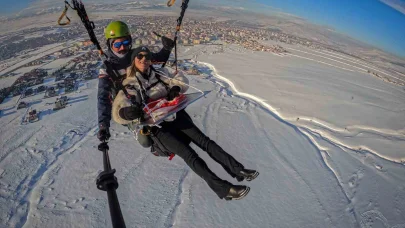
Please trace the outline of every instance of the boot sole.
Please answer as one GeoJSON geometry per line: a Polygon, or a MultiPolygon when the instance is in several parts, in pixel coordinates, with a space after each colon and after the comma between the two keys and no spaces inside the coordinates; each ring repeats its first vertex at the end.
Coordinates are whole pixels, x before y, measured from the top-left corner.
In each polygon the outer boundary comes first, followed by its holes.
{"type": "Polygon", "coordinates": [[[243,198],[249,193],[250,189],[250,187],[247,187],[246,189],[239,197],[235,198],[229,197],[225,197],[225,200],[229,201],[232,200],[239,200],[243,198]]]}

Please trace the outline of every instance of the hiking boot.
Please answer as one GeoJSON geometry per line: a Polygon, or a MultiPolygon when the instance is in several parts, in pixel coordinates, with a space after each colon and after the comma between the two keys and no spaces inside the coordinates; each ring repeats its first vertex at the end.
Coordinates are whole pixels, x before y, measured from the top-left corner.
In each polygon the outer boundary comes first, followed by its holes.
{"type": "Polygon", "coordinates": [[[255,179],[259,174],[260,173],[255,170],[244,169],[240,171],[238,175],[237,173],[236,180],[240,182],[244,180],[251,181],[255,179]]]}
{"type": "Polygon", "coordinates": [[[233,185],[230,189],[228,194],[225,198],[225,200],[239,200],[243,198],[249,193],[250,189],[249,187],[241,185],[233,185]]]}

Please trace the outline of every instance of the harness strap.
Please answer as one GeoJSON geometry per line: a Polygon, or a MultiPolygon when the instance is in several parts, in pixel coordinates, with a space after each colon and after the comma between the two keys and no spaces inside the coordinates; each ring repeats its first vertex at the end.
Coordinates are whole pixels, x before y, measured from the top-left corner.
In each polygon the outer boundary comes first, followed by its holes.
{"type": "MultiPolygon", "coordinates": [[[[178,34],[181,28],[181,26],[185,12],[188,6],[189,0],[182,0],[181,10],[179,18],[177,19],[177,23],[174,40],[175,58],[174,63],[173,61],[172,67],[174,64],[176,68],[176,72],[178,71],[177,66],[177,45],[176,45],[178,37],[178,34]]],[[[170,6],[174,4],[175,1],[173,1],[171,2],[174,3],[169,5],[170,1],[170,0],[168,2],[168,6],[170,6]]],[[[165,61],[162,65],[163,68],[166,65],[167,59],[166,62],[165,61]]]]}
{"type": "Polygon", "coordinates": [[[140,93],[142,102],[146,107],[146,103],[149,99],[149,98],[146,93],[146,91],[143,86],[141,81],[140,80],[136,75],[135,77],[137,80],[139,85],[140,85],[141,91],[140,93]]]}
{"type": "Polygon", "coordinates": [[[131,95],[132,94],[129,94],[125,87],[122,87],[122,90],[127,98],[130,99],[132,104],[138,104],[137,100],[136,102],[136,97],[131,95]]]}
{"type": "Polygon", "coordinates": [[[162,80],[160,76],[161,76],[160,72],[158,71],[153,67],[150,68],[155,72],[155,76],[159,82],[161,82],[165,87],[168,92],[170,90],[169,85],[162,80]]]}
{"type": "Polygon", "coordinates": [[[157,78],[157,82],[153,83],[145,89],[147,90],[145,91],[148,91],[153,87],[160,83],[162,83],[167,91],[171,90],[170,89],[167,83],[166,83],[161,79],[159,73],[158,75],[156,71],[155,70],[156,75],[154,76],[157,78]]]}
{"type": "Polygon", "coordinates": [[[164,147],[164,145],[156,136],[154,132],[150,129],[150,135],[153,142],[155,144],[159,147],[160,150],[163,150],[169,153],[169,158],[167,159],[172,160],[175,155],[172,151],[171,153],[170,150],[169,151],[165,145],[164,147]]]}
{"type": "MultiPolygon", "coordinates": [[[[147,91],[148,91],[159,83],[162,83],[167,91],[171,90],[170,89],[168,84],[163,81],[160,77],[160,75],[152,66],[151,68],[150,67],[151,71],[150,70],[149,75],[148,77],[149,79],[152,72],[152,71],[155,72],[155,76],[157,80],[157,81],[153,83],[146,88],[145,89],[142,83],[138,77],[134,77],[136,78],[141,89],[141,94],[142,102],[145,106],[150,97],[147,95],[147,91]]],[[[125,94],[125,91],[124,92],[125,94]]]]}

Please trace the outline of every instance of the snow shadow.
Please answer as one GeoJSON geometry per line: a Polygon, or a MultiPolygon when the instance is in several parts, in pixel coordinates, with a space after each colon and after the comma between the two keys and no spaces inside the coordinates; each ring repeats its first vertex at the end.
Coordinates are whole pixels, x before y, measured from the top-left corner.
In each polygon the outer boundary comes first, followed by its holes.
{"type": "Polygon", "coordinates": [[[38,119],[41,120],[42,120],[44,116],[50,115],[54,113],[55,111],[52,109],[46,109],[48,110],[44,110],[39,113],[38,119]]]}
{"type": "Polygon", "coordinates": [[[7,111],[11,110],[15,108],[15,106],[10,106],[12,107],[8,107],[1,110],[2,111],[4,112],[7,111]]]}
{"type": "Polygon", "coordinates": [[[201,65],[197,63],[199,65],[195,65],[197,66],[199,71],[202,73],[209,75],[214,75],[215,73],[213,70],[206,66],[202,65],[201,65]]]}
{"type": "Polygon", "coordinates": [[[84,101],[88,99],[88,95],[84,95],[82,96],[71,98],[69,98],[68,103],[69,104],[71,104],[84,101]]]}
{"type": "Polygon", "coordinates": [[[11,112],[5,113],[3,112],[6,110],[0,110],[0,118],[3,117],[16,113],[16,111],[15,110],[11,112]]]}
{"type": "Polygon", "coordinates": [[[44,79],[43,85],[44,84],[54,83],[55,81],[55,77],[51,77],[53,78],[48,78],[44,79]]]}
{"type": "Polygon", "coordinates": [[[29,101],[29,105],[30,107],[36,104],[38,104],[42,102],[42,100],[36,100],[32,101],[29,101]]]}

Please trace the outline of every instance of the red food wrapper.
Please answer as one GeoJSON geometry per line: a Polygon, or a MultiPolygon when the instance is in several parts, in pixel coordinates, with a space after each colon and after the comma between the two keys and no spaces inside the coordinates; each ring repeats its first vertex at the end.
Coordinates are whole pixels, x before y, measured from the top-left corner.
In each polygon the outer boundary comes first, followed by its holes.
{"type": "Polygon", "coordinates": [[[143,109],[144,112],[151,117],[155,119],[161,116],[163,116],[170,112],[172,110],[185,101],[186,101],[187,97],[184,94],[180,94],[179,96],[170,101],[169,102],[166,98],[162,98],[148,103],[143,109]]]}

